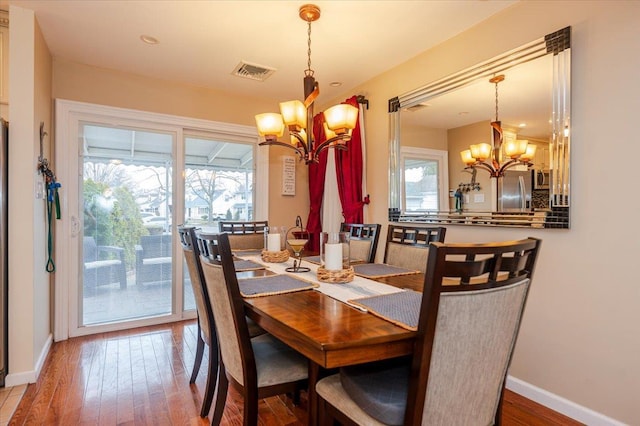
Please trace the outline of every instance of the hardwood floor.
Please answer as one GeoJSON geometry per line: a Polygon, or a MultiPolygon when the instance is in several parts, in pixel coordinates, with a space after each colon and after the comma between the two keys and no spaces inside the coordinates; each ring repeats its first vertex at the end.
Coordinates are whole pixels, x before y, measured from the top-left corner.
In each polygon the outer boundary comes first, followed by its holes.
{"type": "MultiPolygon", "coordinates": [[[[195,320],[72,339],[54,344],[37,383],[29,385],[9,425],[78,425],[82,424],[117,425],[209,425],[209,419],[200,419],[199,414],[206,378],[206,354],[195,385],[188,384],[195,353],[196,329],[195,320]]],[[[505,398],[503,417],[505,425],[578,425],[579,423],[508,391],[505,398]]],[[[262,400],[259,407],[259,424],[264,425],[305,425],[307,416],[305,395],[297,408],[287,397],[275,397],[262,400]]],[[[230,388],[222,425],[242,425],[242,398],[230,388]]]]}

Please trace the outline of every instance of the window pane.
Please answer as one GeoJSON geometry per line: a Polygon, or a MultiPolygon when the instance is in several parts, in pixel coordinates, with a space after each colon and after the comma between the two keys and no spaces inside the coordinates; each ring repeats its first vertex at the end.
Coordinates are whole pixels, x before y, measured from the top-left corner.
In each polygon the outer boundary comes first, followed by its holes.
{"type": "MultiPolygon", "coordinates": [[[[254,145],[250,144],[217,140],[212,138],[189,136],[185,137],[185,205],[184,220],[186,225],[195,226],[206,232],[219,232],[219,220],[253,220],[254,156],[254,145]]],[[[185,309],[196,309],[188,272],[185,264],[184,290],[185,309]]]]}
{"type": "Polygon", "coordinates": [[[82,193],[83,202],[82,297],[81,318],[84,325],[143,318],[171,313],[172,297],[172,190],[172,160],[173,134],[80,123],[80,134],[83,139],[83,170],[82,193]]]}
{"type": "Polygon", "coordinates": [[[433,210],[439,210],[438,175],[438,161],[413,158],[405,158],[403,170],[404,178],[405,210],[410,211],[433,210]]]}

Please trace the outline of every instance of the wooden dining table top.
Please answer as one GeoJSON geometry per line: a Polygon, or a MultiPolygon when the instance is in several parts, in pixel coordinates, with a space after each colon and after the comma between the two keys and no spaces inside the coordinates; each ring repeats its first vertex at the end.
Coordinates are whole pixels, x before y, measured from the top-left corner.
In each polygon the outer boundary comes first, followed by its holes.
{"type": "MultiPolygon", "coordinates": [[[[298,292],[262,297],[246,298],[245,303],[248,316],[264,329],[311,360],[319,366],[327,369],[396,357],[411,354],[415,333],[371,314],[357,309],[317,291],[308,290],[298,292]]],[[[407,275],[379,278],[375,280],[398,287],[422,291],[424,274],[407,275]]],[[[239,278],[272,273],[264,270],[239,273],[239,278]]]]}

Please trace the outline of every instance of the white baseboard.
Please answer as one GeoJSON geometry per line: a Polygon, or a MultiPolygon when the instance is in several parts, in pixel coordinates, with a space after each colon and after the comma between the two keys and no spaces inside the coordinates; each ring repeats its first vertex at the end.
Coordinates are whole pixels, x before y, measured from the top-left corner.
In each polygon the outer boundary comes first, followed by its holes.
{"type": "Polygon", "coordinates": [[[17,373],[14,374],[10,373],[5,377],[5,387],[11,387],[36,382],[42,370],[42,368],[49,352],[53,341],[53,337],[50,333],[42,349],[35,366],[34,365],[34,370],[17,373]]]}
{"type": "Polygon", "coordinates": [[[529,399],[575,420],[587,425],[598,426],[625,426],[625,424],[616,420],[547,391],[511,376],[507,376],[506,384],[506,388],[529,399]]]}

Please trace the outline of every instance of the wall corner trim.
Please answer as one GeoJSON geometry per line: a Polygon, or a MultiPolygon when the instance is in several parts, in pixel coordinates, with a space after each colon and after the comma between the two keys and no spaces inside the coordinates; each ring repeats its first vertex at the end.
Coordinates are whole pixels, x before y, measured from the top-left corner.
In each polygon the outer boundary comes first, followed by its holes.
{"type": "Polygon", "coordinates": [[[50,332],[43,347],[33,370],[16,373],[15,374],[9,373],[5,379],[5,387],[11,387],[24,384],[35,383],[37,380],[41,372],[50,350],[53,342],[53,336],[50,332]]]}

